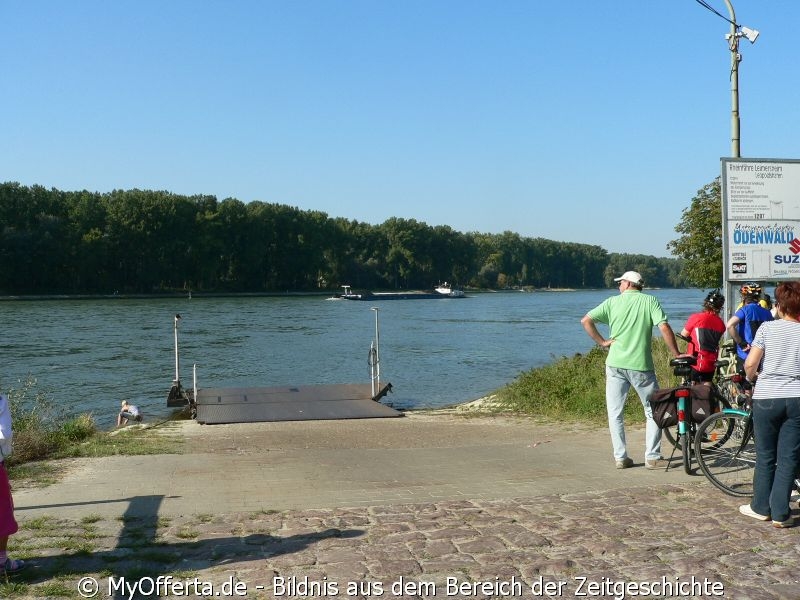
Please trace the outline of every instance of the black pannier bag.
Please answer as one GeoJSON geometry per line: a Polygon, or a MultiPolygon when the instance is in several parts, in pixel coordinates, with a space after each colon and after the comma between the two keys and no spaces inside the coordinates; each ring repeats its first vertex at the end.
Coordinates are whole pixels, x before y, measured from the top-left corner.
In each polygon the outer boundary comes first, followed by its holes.
{"type": "Polygon", "coordinates": [[[666,388],[660,389],[653,392],[648,399],[651,407],[653,418],[657,425],[662,429],[674,426],[678,423],[678,419],[677,400],[674,394],[677,388],[666,388]]]}
{"type": "Polygon", "coordinates": [[[700,423],[713,413],[719,412],[721,405],[719,399],[718,393],[714,387],[700,384],[696,384],[692,386],[691,395],[691,418],[695,423],[700,423]]]}
{"type": "MultiPolygon", "coordinates": [[[[675,426],[678,422],[678,415],[676,391],[683,388],[678,387],[661,389],[654,391],[648,400],[650,404],[654,420],[661,429],[675,426]]],[[[699,424],[712,414],[720,410],[720,403],[716,391],[713,387],[700,384],[696,384],[691,386],[691,394],[687,418],[699,424]]]]}

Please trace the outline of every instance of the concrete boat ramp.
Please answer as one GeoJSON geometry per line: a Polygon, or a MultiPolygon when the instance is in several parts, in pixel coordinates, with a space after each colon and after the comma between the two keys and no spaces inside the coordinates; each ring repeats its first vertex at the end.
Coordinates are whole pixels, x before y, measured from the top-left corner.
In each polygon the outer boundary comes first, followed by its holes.
{"type": "Polygon", "coordinates": [[[198,389],[195,400],[197,423],[213,424],[340,419],[354,419],[388,417],[400,417],[402,413],[373,399],[370,385],[351,384],[273,387],[223,388],[198,389]]]}
{"type": "Polygon", "coordinates": [[[379,401],[392,391],[392,383],[381,385],[380,374],[378,308],[371,308],[375,315],[375,338],[370,345],[370,382],[366,384],[332,384],[265,387],[261,386],[203,388],[198,385],[197,368],[193,369],[193,388],[188,390],[183,388],[180,377],[180,365],[178,343],[178,325],[182,317],[176,313],[174,320],[175,365],[175,377],[167,399],[167,406],[174,408],[188,407],[199,424],[222,424],[285,421],[360,419],[402,416],[402,413],[379,401]]]}

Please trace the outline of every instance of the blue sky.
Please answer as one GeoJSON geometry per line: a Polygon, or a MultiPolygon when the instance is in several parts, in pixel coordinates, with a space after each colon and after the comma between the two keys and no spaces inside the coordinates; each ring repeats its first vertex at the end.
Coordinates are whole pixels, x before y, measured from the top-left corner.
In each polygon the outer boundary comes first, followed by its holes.
{"type": "MultiPolygon", "coordinates": [[[[730,25],[694,0],[523,1],[421,0],[256,1],[150,0],[81,1],[5,0],[0,6],[0,69],[6,82],[0,100],[0,180],[70,190],[150,189],[280,203],[374,224],[395,216],[466,231],[497,233],[509,230],[524,236],[597,244],[609,251],[664,255],[681,215],[697,191],[720,173],[720,157],[730,155],[730,54],[724,37],[730,25]]],[[[762,32],[755,45],[743,40],[739,80],[742,157],[800,159],[800,92],[795,43],[800,4],[795,0],[732,0],[738,23],[762,32]]],[[[725,0],[707,1],[727,17],[725,0]]]]}

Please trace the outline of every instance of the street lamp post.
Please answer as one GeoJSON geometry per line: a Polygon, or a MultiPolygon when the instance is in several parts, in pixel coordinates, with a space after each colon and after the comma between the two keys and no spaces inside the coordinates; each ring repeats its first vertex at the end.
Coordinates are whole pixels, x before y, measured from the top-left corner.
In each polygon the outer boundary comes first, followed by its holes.
{"type": "Polygon", "coordinates": [[[740,158],[740,128],[739,105],[738,78],[738,68],[741,58],[738,47],[739,43],[739,35],[737,35],[737,28],[734,8],[729,0],[725,0],[726,5],[729,13],[730,27],[730,34],[726,37],[728,38],[731,55],[731,69],[730,73],[731,85],[731,157],[736,158],[740,158]]]}
{"type": "MultiPolygon", "coordinates": [[[[725,0],[729,15],[730,27],[730,32],[726,37],[728,41],[731,57],[730,79],[731,83],[731,158],[740,158],[740,127],[738,81],[738,66],[741,58],[738,49],[739,39],[737,35],[737,30],[735,12],[730,0],[725,0]]],[[[723,272],[723,288],[728,299],[727,314],[732,316],[735,304],[732,300],[733,296],[733,285],[729,279],[727,272],[723,272]]],[[[723,249],[727,250],[727,243],[723,240],[723,249]]],[[[727,264],[727,260],[723,260],[723,268],[727,264]]],[[[723,222],[723,233],[727,229],[723,222]]]]}
{"type": "Polygon", "coordinates": [[[726,36],[731,54],[731,68],[730,72],[731,86],[731,158],[740,158],[740,124],[738,79],[739,65],[741,58],[739,51],[740,38],[744,37],[753,44],[759,35],[759,31],[744,27],[740,27],[736,22],[735,12],[730,0],[725,0],[729,14],[730,32],[726,36]]]}
{"type": "MultiPolygon", "coordinates": [[[[737,24],[734,9],[730,0],[725,0],[729,15],[730,31],[725,37],[728,42],[731,58],[730,78],[731,82],[731,158],[741,158],[740,143],[740,123],[738,77],[741,55],[739,51],[740,38],[744,37],[753,44],[759,35],[758,31],[745,27],[741,27],[737,24]]],[[[723,288],[727,297],[731,299],[734,295],[733,285],[729,278],[727,269],[728,259],[727,229],[725,221],[727,213],[723,207],[723,288]]],[[[728,303],[728,314],[732,313],[733,302],[728,303]]],[[[724,19],[721,14],[711,10],[724,19]]],[[[699,2],[707,6],[704,2],[699,2]]]]}
{"type": "MultiPolygon", "coordinates": [[[[739,40],[744,37],[753,45],[758,37],[758,30],[742,27],[736,23],[736,15],[730,0],[725,0],[729,16],[727,20],[731,27],[730,32],[725,35],[731,55],[731,158],[741,158],[739,123],[739,64],[743,57],[739,52],[739,40]]],[[[725,207],[722,206],[722,243],[723,263],[722,283],[725,294],[730,300],[733,296],[733,286],[728,275],[728,253],[726,217],[725,207]]],[[[724,19],[724,17],[702,0],[696,1],[724,19]]],[[[733,302],[728,302],[728,309],[731,315],[733,302]]]]}

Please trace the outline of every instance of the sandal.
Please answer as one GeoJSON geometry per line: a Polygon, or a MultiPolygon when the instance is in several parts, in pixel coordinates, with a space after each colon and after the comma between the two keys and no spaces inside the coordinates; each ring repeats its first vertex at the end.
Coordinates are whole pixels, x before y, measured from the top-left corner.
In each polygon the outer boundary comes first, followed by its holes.
{"type": "Polygon", "coordinates": [[[10,575],[15,574],[19,572],[24,569],[26,565],[24,561],[20,560],[15,560],[8,558],[3,566],[4,571],[6,575],[10,575]]]}

